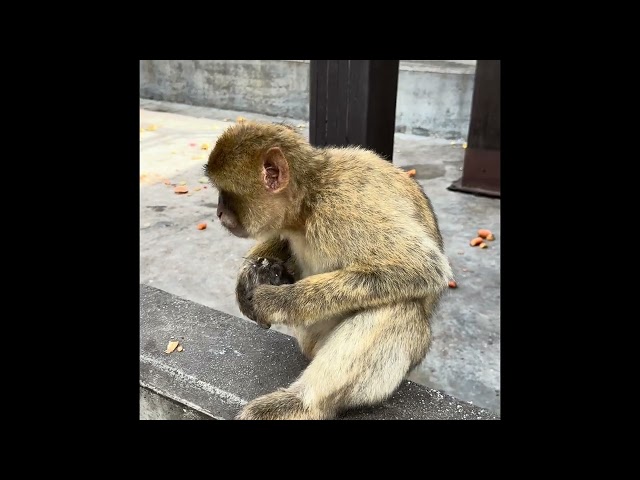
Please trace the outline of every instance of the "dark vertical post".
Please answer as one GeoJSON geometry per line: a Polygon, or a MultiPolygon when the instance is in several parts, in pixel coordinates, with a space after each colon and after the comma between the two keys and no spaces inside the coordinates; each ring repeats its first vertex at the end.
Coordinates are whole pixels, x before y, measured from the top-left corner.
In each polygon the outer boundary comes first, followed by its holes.
{"type": "Polygon", "coordinates": [[[393,145],[395,129],[395,114],[399,65],[399,60],[310,60],[310,143],[317,146],[337,146],[358,145],[374,150],[391,162],[393,158],[393,145]]]}
{"type": "Polygon", "coordinates": [[[450,186],[450,190],[500,197],[500,60],[477,60],[467,148],[465,152],[462,177],[450,186]]]}

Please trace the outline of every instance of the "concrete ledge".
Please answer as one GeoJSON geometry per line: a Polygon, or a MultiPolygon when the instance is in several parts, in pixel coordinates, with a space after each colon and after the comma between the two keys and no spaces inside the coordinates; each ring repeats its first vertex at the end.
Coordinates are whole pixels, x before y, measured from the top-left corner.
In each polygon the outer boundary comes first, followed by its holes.
{"type": "MultiPolygon", "coordinates": [[[[140,398],[140,419],[232,419],[248,401],[291,383],[308,364],[299,351],[293,338],[272,330],[264,331],[248,320],[237,318],[146,285],[140,285],[140,383],[141,387],[140,398]],[[180,341],[184,348],[184,352],[163,353],[172,338],[180,341]]],[[[499,419],[493,413],[434,390],[406,381],[387,403],[383,405],[346,412],[340,419],[499,419]]]]}

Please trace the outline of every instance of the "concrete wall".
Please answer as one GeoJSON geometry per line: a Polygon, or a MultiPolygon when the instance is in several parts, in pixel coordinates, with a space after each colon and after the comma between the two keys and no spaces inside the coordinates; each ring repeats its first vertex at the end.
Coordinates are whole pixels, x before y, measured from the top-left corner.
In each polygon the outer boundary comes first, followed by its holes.
{"type": "Polygon", "coordinates": [[[234,110],[247,111],[296,119],[308,119],[309,111],[309,64],[301,61],[233,60],[141,60],[140,65],[140,97],[145,98],[234,110]]]}
{"type": "MultiPolygon", "coordinates": [[[[233,110],[238,110],[303,120],[309,120],[309,60],[141,60],[140,65],[140,96],[144,98],[233,110]]],[[[454,139],[467,138],[475,68],[475,61],[439,60],[401,61],[396,112],[396,131],[420,135],[431,135],[454,139]]]]}
{"type": "Polygon", "coordinates": [[[466,138],[468,133],[473,89],[475,66],[454,65],[450,66],[441,66],[435,61],[431,61],[426,69],[420,69],[418,65],[402,62],[399,75],[396,114],[396,131],[420,135],[433,135],[451,139],[466,138]]]}

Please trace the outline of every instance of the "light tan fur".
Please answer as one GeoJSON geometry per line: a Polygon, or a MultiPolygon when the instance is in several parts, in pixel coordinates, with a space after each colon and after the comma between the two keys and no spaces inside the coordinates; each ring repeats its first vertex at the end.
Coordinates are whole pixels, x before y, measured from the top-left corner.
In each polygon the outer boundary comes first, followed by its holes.
{"type": "Polygon", "coordinates": [[[293,327],[303,353],[314,360],[291,386],[251,401],[239,415],[240,419],[331,419],[345,409],[360,405],[372,405],[383,401],[390,396],[410,370],[425,357],[430,343],[430,319],[453,274],[444,252],[436,218],[429,201],[417,183],[402,171],[372,152],[361,148],[313,148],[297,133],[283,126],[248,123],[232,127],[227,130],[212,152],[207,170],[213,184],[220,189],[233,191],[244,200],[237,210],[239,220],[252,237],[263,240],[246,255],[248,259],[263,257],[286,261],[296,277],[296,283],[285,285],[258,285],[252,299],[256,317],[267,324],[284,324],[293,327]],[[268,192],[259,182],[264,151],[275,146],[281,149],[289,170],[288,185],[277,193],[268,192]]]}

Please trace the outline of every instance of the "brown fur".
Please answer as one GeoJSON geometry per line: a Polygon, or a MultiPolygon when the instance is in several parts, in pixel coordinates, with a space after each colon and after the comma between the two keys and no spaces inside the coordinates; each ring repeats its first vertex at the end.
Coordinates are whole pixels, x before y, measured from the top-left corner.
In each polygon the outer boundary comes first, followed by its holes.
{"type": "MultiPolygon", "coordinates": [[[[246,123],[230,127],[218,140],[207,165],[207,174],[218,189],[234,195],[234,214],[250,236],[260,241],[247,255],[248,260],[264,257],[285,262],[295,274],[296,283],[285,285],[257,285],[251,297],[253,319],[264,324],[284,324],[294,328],[303,353],[314,360],[289,388],[259,398],[249,403],[238,417],[249,419],[309,419],[332,418],[345,408],[379,403],[389,397],[409,371],[423,359],[430,343],[430,320],[452,274],[445,255],[436,217],[426,196],[418,184],[402,171],[372,152],[361,148],[314,148],[296,132],[282,125],[246,123]],[[271,168],[273,152],[277,153],[276,163],[286,168],[286,175],[271,168]]],[[[244,282],[242,272],[237,282],[244,282]]]]}

